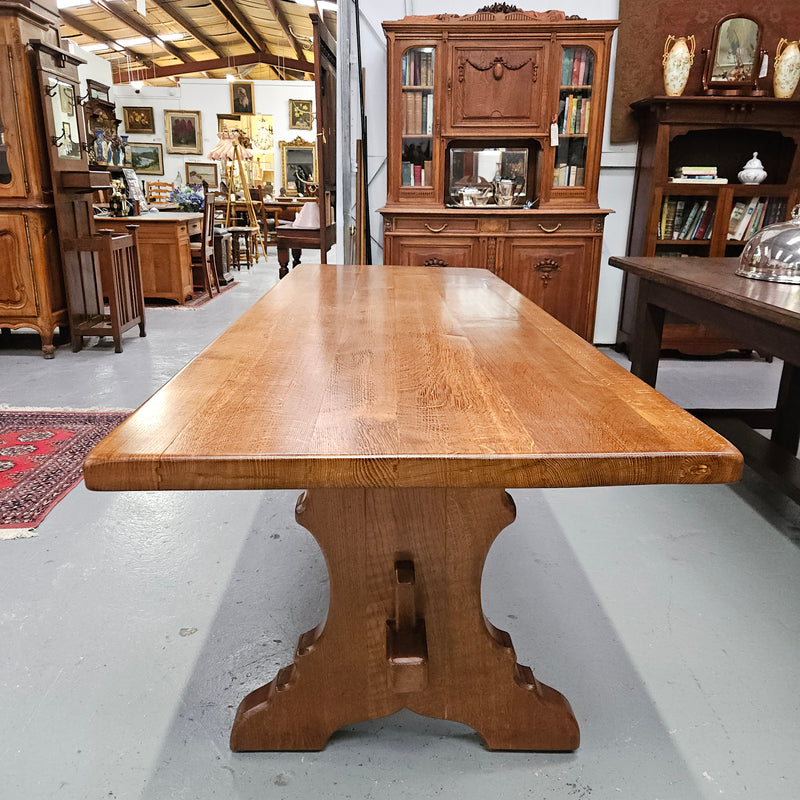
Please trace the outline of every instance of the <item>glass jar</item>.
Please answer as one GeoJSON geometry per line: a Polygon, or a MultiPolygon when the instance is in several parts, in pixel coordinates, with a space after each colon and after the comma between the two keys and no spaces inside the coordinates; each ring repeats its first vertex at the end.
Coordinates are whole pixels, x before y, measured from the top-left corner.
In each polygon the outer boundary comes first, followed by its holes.
{"type": "Polygon", "coordinates": [[[792,220],[764,227],[747,242],[740,256],[740,267],[735,271],[737,275],[755,279],[792,284],[800,284],[800,204],[793,209],[792,220]]]}

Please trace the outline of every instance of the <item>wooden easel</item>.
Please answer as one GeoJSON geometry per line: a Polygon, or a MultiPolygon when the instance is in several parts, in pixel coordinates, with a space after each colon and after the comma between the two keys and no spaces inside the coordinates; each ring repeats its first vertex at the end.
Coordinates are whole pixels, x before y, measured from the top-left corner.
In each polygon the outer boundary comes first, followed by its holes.
{"type": "Polygon", "coordinates": [[[239,139],[237,134],[233,144],[233,154],[230,162],[228,179],[229,189],[227,200],[225,218],[225,227],[229,227],[231,219],[232,204],[231,195],[233,194],[235,170],[238,166],[238,172],[243,192],[249,226],[255,228],[256,232],[255,236],[256,240],[255,254],[258,259],[258,249],[260,245],[262,255],[266,260],[266,249],[259,225],[259,216],[256,212],[252,198],[250,194],[247,176],[241,156],[239,139]]]}

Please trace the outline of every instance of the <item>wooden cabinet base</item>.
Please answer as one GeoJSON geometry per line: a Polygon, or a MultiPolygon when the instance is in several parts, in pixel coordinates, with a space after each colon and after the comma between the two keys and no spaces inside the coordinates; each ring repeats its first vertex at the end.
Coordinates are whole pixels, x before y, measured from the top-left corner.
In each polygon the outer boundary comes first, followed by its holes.
{"type": "Polygon", "coordinates": [[[604,220],[608,210],[575,211],[481,211],[443,210],[435,214],[419,209],[402,209],[395,207],[380,210],[384,217],[384,263],[438,267],[474,267],[490,270],[589,342],[593,340],[604,220]]]}
{"type": "Polygon", "coordinates": [[[191,263],[190,236],[201,233],[202,213],[161,212],[157,214],[147,214],[125,217],[94,217],[97,230],[109,229],[117,233],[125,233],[127,224],[137,224],[143,296],[147,298],[157,298],[173,300],[183,305],[193,294],[191,263]]]}
{"type": "Polygon", "coordinates": [[[482,614],[480,589],[484,561],[494,538],[516,518],[512,499],[500,489],[326,489],[309,491],[300,497],[296,511],[297,521],[313,533],[323,551],[330,574],[330,602],[327,620],[301,637],[293,664],[281,670],[272,682],[250,693],[239,706],[231,735],[232,750],[322,750],[332,733],[344,725],[388,715],[405,707],[426,716],[459,721],[476,729],[489,749],[571,751],[579,746],[579,728],[567,700],[558,692],[538,682],[528,667],[517,664],[508,634],[493,627],[482,614]]]}

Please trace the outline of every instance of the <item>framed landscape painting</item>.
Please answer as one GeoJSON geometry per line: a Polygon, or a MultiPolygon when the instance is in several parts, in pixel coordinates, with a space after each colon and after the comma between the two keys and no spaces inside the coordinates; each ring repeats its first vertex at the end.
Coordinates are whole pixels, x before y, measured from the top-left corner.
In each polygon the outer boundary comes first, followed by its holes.
{"type": "Polygon", "coordinates": [[[192,162],[186,161],[185,168],[186,183],[193,186],[202,185],[204,180],[210,188],[218,188],[218,165],[214,162],[192,162]]]}
{"type": "Polygon", "coordinates": [[[155,130],[154,111],[152,107],[123,107],[123,118],[125,130],[130,134],[154,134],[155,130]]]}
{"type": "Polygon", "coordinates": [[[164,175],[162,143],[133,143],[129,142],[126,149],[127,150],[126,165],[131,167],[137,174],[164,175]]]}
{"type": "Polygon", "coordinates": [[[186,111],[166,110],[165,115],[166,148],[168,153],[191,154],[202,154],[201,111],[186,111]]]}

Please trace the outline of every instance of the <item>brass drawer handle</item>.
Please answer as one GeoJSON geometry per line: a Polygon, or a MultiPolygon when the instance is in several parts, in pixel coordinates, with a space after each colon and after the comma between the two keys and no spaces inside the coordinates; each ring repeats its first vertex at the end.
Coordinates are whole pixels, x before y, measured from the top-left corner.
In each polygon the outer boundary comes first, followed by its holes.
{"type": "Polygon", "coordinates": [[[541,231],[549,234],[557,232],[561,227],[562,223],[558,223],[554,228],[546,228],[540,224],[537,224],[541,231]]]}
{"type": "Polygon", "coordinates": [[[425,224],[425,228],[430,232],[435,233],[439,233],[443,231],[448,227],[447,223],[444,223],[441,227],[437,228],[433,228],[426,223],[425,224]]]}

